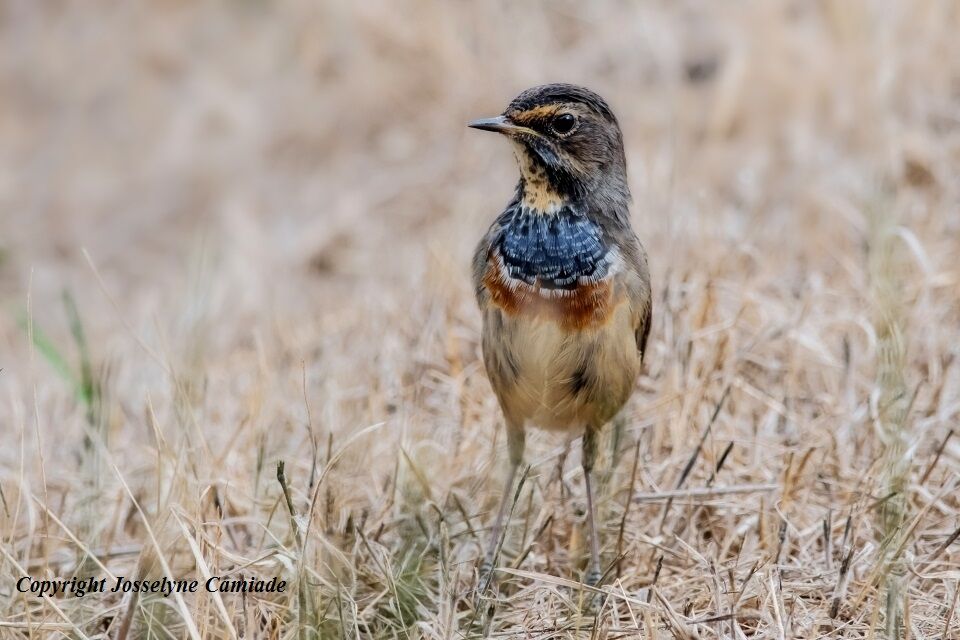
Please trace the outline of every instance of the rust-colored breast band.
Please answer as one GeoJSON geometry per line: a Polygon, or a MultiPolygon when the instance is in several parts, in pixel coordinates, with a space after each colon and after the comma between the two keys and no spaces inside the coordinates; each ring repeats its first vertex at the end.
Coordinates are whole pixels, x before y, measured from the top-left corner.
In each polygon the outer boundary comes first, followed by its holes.
{"type": "Polygon", "coordinates": [[[556,321],[565,331],[576,331],[603,325],[608,321],[615,306],[613,298],[613,287],[610,278],[587,284],[582,284],[571,290],[560,293],[517,281],[510,282],[499,266],[495,256],[488,263],[483,282],[490,294],[492,303],[511,316],[526,316],[556,321]]]}

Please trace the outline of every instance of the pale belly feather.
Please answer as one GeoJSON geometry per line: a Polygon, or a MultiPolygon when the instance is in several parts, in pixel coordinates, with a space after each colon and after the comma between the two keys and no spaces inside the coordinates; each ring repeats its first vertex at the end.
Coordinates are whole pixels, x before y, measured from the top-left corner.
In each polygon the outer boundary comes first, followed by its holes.
{"type": "Polygon", "coordinates": [[[497,309],[490,309],[488,313],[498,315],[485,323],[484,348],[488,366],[499,370],[490,378],[508,416],[551,430],[581,429],[588,425],[599,427],[613,417],[629,397],[640,369],[640,359],[635,340],[629,305],[620,303],[611,313],[611,317],[603,324],[576,331],[565,330],[558,323],[547,318],[524,315],[507,316],[497,309]]]}

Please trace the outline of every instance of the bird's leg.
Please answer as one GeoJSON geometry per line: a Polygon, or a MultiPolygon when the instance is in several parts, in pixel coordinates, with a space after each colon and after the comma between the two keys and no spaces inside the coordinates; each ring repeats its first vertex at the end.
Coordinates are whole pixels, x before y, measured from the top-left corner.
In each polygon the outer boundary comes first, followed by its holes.
{"type": "Polygon", "coordinates": [[[510,460],[510,466],[497,514],[490,536],[484,559],[480,569],[480,587],[483,591],[491,582],[504,525],[505,517],[513,497],[513,487],[517,471],[522,461],[525,441],[523,427],[508,424],[507,429],[510,460]]]}
{"type": "Polygon", "coordinates": [[[591,556],[585,582],[590,586],[596,586],[602,577],[600,564],[599,543],[596,521],[596,517],[591,480],[591,473],[597,453],[596,430],[589,426],[585,431],[583,438],[582,467],[583,467],[588,510],[588,520],[590,532],[591,556]]]}
{"type": "Polygon", "coordinates": [[[569,454],[571,445],[572,437],[566,437],[564,441],[564,448],[560,455],[557,463],[556,472],[560,490],[560,499],[561,505],[565,503],[566,490],[566,486],[563,475],[566,460],[569,454]]]}
{"type": "Polygon", "coordinates": [[[513,491],[512,490],[518,466],[518,464],[511,463],[499,507],[489,538],[481,573],[489,573],[493,568],[495,562],[497,550],[503,528],[503,522],[505,518],[507,509],[511,499],[513,491]]]}

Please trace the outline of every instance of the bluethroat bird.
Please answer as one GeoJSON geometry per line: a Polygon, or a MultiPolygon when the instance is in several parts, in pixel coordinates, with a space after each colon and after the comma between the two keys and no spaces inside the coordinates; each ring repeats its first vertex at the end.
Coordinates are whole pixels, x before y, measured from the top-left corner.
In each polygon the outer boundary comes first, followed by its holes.
{"type": "Polygon", "coordinates": [[[515,194],[478,245],[473,260],[473,280],[483,319],[482,350],[486,371],[504,414],[510,460],[509,472],[483,564],[481,582],[488,582],[523,452],[527,424],[582,436],[582,459],[591,543],[586,583],[595,586],[602,576],[591,473],[596,456],[598,431],[622,408],[635,388],[651,325],[651,287],[646,253],[631,226],[625,154],[619,124],[605,100],[589,89],[567,84],[552,84],[528,89],[517,96],[500,116],[469,122],[469,127],[503,134],[511,142],[521,171],[515,194]]]}

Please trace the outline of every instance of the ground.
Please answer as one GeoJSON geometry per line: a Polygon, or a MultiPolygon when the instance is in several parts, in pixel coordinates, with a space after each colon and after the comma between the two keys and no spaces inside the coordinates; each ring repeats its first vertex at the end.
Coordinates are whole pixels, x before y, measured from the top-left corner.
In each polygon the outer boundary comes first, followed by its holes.
{"type": "Polygon", "coordinates": [[[707,638],[960,637],[960,490],[960,282],[960,6],[945,0],[574,3],[264,2],[39,3],[13,0],[0,6],[0,551],[0,636],[9,637],[707,638]],[[583,83],[606,97],[621,120],[627,147],[634,225],[650,254],[656,305],[646,366],[630,404],[606,433],[598,475],[605,583],[598,601],[579,584],[587,554],[578,443],[534,431],[493,591],[476,596],[476,569],[508,463],[500,413],[479,359],[479,319],[468,280],[472,247],[511,194],[517,171],[506,142],[465,128],[468,119],[496,115],[522,88],[550,81],[583,83]],[[291,586],[283,593],[36,597],[15,587],[22,576],[35,578],[281,577],[291,586]]]}

